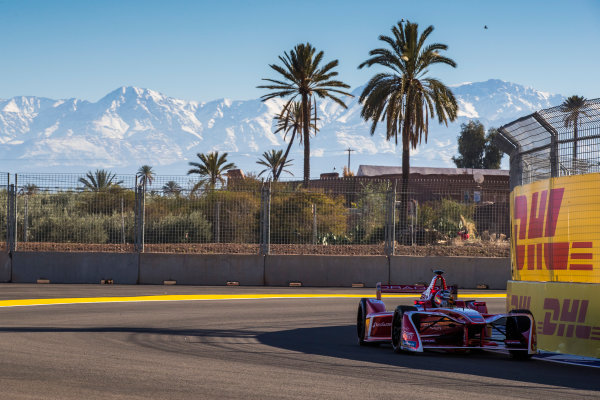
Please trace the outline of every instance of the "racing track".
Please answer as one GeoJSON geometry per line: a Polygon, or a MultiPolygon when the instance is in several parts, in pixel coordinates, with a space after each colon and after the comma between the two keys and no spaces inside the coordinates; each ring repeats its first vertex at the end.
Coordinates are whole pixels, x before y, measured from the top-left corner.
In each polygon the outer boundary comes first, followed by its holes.
{"type": "MultiPolygon", "coordinates": [[[[455,399],[460,398],[499,399],[600,398],[600,370],[539,361],[515,362],[500,354],[487,353],[459,355],[429,353],[418,355],[395,355],[389,347],[365,348],[355,344],[355,315],[358,298],[287,299],[140,302],[52,305],[24,307],[0,307],[0,398],[13,399],[37,398],[52,399],[132,399],[273,398],[362,398],[455,399]]],[[[69,297],[273,293],[294,294],[305,293],[374,294],[372,289],[337,289],[151,286],[49,285],[10,285],[0,285],[0,300],[69,297]]],[[[493,313],[504,310],[504,299],[486,299],[493,313]]],[[[387,306],[411,302],[406,297],[389,300],[387,306]]]]}

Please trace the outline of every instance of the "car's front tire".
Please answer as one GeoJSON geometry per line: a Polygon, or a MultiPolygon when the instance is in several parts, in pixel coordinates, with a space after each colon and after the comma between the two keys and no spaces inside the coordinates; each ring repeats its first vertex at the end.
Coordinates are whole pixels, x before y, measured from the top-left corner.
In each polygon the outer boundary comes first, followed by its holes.
{"type": "Polygon", "coordinates": [[[401,305],[396,308],[393,315],[392,324],[391,340],[394,353],[402,353],[401,341],[402,343],[402,326],[404,313],[408,311],[416,311],[417,308],[413,306],[405,306],[401,305]]]}

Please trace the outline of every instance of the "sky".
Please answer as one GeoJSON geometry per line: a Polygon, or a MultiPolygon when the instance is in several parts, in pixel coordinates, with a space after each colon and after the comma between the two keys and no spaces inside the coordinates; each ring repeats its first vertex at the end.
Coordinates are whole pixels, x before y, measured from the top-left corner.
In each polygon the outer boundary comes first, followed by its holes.
{"type": "Polygon", "coordinates": [[[600,0],[543,1],[531,0],[524,1],[398,0],[394,1],[360,0],[261,1],[107,0],[98,1],[42,0],[0,0],[0,98],[29,95],[53,98],[77,98],[96,101],[119,86],[135,86],[156,90],[166,95],[187,100],[206,101],[222,98],[241,100],[257,98],[266,92],[257,88],[263,78],[275,78],[268,64],[278,63],[278,57],[298,43],[309,42],[324,53],[326,61],[339,59],[339,78],[354,88],[367,82],[377,70],[366,68],[358,71],[357,66],[368,58],[369,50],[382,46],[378,35],[388,35],[392,26],[402,19],[436,27],[429,40],[449,45],[446,55],[457,62],[457,69],[441,65],[429,71],[448,85],[496,78],[567,96],[575,94],[591,99],[600,97],[600,0]]]}

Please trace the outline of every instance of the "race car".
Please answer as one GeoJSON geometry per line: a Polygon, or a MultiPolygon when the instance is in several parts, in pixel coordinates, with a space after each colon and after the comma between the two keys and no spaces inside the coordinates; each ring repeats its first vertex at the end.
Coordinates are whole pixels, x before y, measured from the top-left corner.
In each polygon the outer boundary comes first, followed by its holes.
{"type": "Polygon", "coordinates": [[[359,303],[357,315],[357,335],[359,345],[375,345],[385,343],[391,343],[394,352],[421,352],[434,349],[446,351],[463,352],[476,349],[480,350],[507,351],[514,359],[526,359],[537,353],[537,344],[534,318],[529,310],[513,310],[505,314],[489,314],[486,303],[474,300],[457,300],[457,286],[448,286],[441,270],[436,270],[429,286],[419,285],[382,285],[377,282],[376,299],[362,298],[359,303]],[[381,293],[418,293],[422,292],[420,298],[414,301],[414,306],[399,305],[394,311],[387,311],[384,303],[381,299],[381,293]]]}

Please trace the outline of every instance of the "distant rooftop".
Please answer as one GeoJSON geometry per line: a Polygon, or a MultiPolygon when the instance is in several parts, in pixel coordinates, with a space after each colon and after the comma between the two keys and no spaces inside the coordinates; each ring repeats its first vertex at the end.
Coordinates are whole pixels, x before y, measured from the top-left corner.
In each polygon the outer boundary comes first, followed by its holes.
{"type": "MultiPolygon", "coordinates": [[[[445,168],[423,167],[410,167],[410,174],[431,175],[472,175],[495,176],[509,176],[509,170],[491,169],[456,168],[445,168]]],[[[358,169],[357,176],[365,176],[374,177],[378,176],[401,175],[402,173],[402,167],[398,166],[386,166],[364,165],[360,165],[358,169]]]]}

